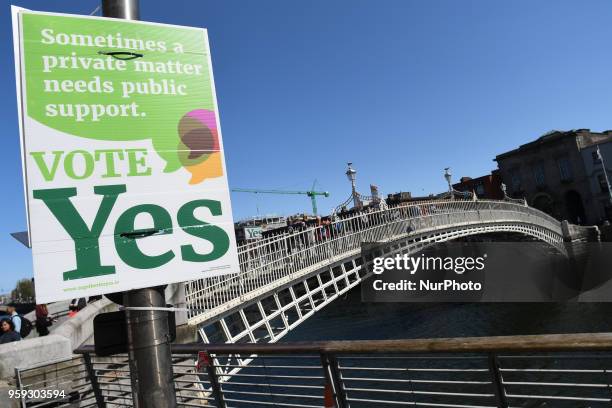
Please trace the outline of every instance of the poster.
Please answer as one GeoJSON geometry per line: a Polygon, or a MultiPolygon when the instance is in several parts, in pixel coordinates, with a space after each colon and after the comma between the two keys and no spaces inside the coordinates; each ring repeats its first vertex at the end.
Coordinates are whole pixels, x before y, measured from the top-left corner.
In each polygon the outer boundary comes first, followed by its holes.
{"type": "Polygon", "coordinates": [[[19,91],[21,137],[30,244],[32,248],[37,302],[42,303],[183,281],[239,271],[223,146],[213,78],[207,32],[203,29],[124,20],[33,12],[14,9],[16,62],[19,91]]]}

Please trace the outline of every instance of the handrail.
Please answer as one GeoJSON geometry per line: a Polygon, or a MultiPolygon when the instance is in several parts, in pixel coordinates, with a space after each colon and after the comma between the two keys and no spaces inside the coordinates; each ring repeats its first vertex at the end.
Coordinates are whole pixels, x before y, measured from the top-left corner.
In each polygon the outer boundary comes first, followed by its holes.
{"type": "MultiPolygon", "coordinates": [[[[322,353],[345,354],[437,353],[545,352],[574,351],[593,351],[612,350],[612,333],[581,333],[579,334],[556,334],[480,337],[385,340],[327,341],[305,342],[270,343],[210,344],[197,343],[172,345],[172,354],[189,355],[202,351],[215,354],[279,354],[322,353]]],[[[75,354],[86,354],[95,352],[93,346],[84,346],[75,350],[75,354]]]]}
{"type": "MultiPolygon", "coordinates": [[[[612,399],[610,392],[609,366],[612,361],[612,333],[582,333],[515,336],[424,339],[335,341],[263,344],[198,344],[172,345],[174,381],[178,406],[254,407],[271,406],[315,408],[330,405],[340,408],[356,407],[423,406],[453,408],[506,408],[520,406],[589,406],[610,406],[612,399]]],[[[70,396],[85,406],[111,407],[132,406],[130,364],[127,355],[97,356],[93,346],[85,346],[76,350],[77,356],[65,361],[32,370],[16,370],[17,388],[23,392],[44,389],[70,390],[70,396]]],[[[66,404],[66,398],[42,399],[35,396],[22,399],[22,407],[66,404]]]]}
{"type": "MultiPolygon", "coordinates": [[[[478,201],[458,199],[454,200],[433,200],[395,204],[386,208],[370,211],[354,213],[347,217],[340,218],[335,222],[344,223],[359,219],[362,215],[371,216],[375,216],[411,207],[423,207],[440,206],[440,209],[450,205],[454,212],[458,210],[471,211],[480,209],[483,210],[507,210],[528,213],[535,215],[555,225],[560,229],[560,221],[541,211],[531,207],[527,207],[521,202],[520,204],[506,200],[478,200],[478,201]],[[464,203],[468,208],[458,208],[464,203]],[[496,205],[507,208],[495,208],[496,205]]],[[[246,243],[239,246],[238,251],[256,250],[261,247],[286,239],[299,236],[304,231],[299,231],[291,233],[284,232],[259,240],[254,243],[246,243]]],[[[310,226],[307,230],[318,228],[310,226]]]]}

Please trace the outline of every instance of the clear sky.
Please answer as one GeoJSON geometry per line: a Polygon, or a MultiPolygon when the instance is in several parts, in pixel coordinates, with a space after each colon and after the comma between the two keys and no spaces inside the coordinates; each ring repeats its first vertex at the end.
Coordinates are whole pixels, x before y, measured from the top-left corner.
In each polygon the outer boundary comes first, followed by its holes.
{"type": "MultiPolygon", "coordinates": [[[[370,182],[379,185],[382,192],[410,191],[416,196],[444,190],[443,167],[451,166],[455,177],[485,175],[495,167],[494,156],[533,139],[552,129],[590,128],[599,131],[612,128],[612,2],[600,1],[386,0],[309,0],[264,0],[170,1],[141,0],[141,20],[209,28],[211,46],[230,187],[308,189],[316,178],[318,188],[330,191],[332,197],[319,199],[319,206],[325,213],[349,196],[349,184],[344,173],[347,161],[355,162],[359,190],[367,194],[370,182]]],[[[21,172],[9,1],[0,6],[0,54],[0,107],[2,195],[0,233],[0,292],[12,289],[17,278],[33,276],[29,251],[11,238],[8,233],[26,229],[21,172]]],[[[310,210],[308,197],[279,195],[269,196],[233,193],[234,218],[267,213],[285,214],[310,210]]],[[[96,0],[64,1],[17,1],[13,4],[36,10],[83,14],[90,14],[98,4],[96,0]]]]}

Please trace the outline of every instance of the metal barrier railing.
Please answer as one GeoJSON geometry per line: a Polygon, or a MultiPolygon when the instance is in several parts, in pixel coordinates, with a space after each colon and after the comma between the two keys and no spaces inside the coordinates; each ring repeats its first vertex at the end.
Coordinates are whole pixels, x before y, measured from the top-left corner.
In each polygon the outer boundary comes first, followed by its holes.
{"type": "Polygon", "coordinates": [[[526,231],[552,244],[560,244],[563,240],[561,223],[543,212],[525,205],[507,201],[437,200],[393,207],[376,211],[359,213],[350,217],[336,220],[329,224],[270,237],[239,247],[240,272],[218,277],[199,279],[185,284],[187,307],[192,310],[188,313],[190,323],[197,324],[220,311],[232,301],[243,300],[244,295],[260,291],[284,279],[296,276],[334,260],[342,258],[359,250],[362,242],[390,241],[414,234],[460,226],[498,224],[500,230],[508,230],[508,224],[523,224],[526,231]]]}
{"type": "MultiPolygon", "coordinates": [[[[86,348],[85,350],[76,350],[77,356],[70,359],[15,370],[16,387],[23,408],[77,407],[81,408],[92,407],[133,407],[129,357],[125,353],[109,357],[99,357],[86,348]]],[[[211,387],[201,380],[193,360],[183,355],[174,355],[173,360],[173,368],[177,402],[181,406],[189,406],[194,401],[199,402],[211,400],[210,391],[204,390],[211,387]]]]}
{"type": "MultiPolygon", "coordinates": [[[[315,342],[264,344],[194,344],[173,346],[173,365],[178,407],[244,408],[249,407],[308,407],[367,408],[402,406],[462,408],[508,407],[591,407],[609,407],[612,402],[612,333],[577,334],[441,339],[315,342]]],[[[92,347],[85,347],[76,351],[80,356],[63,362],[17,371],[18,383],[21,390],[46,389],[70,390],[70,399],[23,400],[22,407],[84,407],[88,406],[107,407],[132,406],[129,364],[127,356],[101,357],[94,355],[92,347]]]]}
{"type": "Polygon", "coordinates": [[[90,374],[89,357],[85,355],[81,355],[65,360],[45,363],[25,368],[15,368],[16,388],[21,397],[21,407],[71,406],[75,401],[79,402],[79,407],[93,407],[98,406],[90,378],[92,378],[90,374]]]}

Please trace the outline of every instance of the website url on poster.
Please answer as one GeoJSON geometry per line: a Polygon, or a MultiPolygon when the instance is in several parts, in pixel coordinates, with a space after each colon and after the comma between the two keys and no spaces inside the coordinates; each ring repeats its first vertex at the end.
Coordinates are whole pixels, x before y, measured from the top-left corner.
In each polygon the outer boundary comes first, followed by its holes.
{"type": "Polygon", "coordinates": [[[68,288],[64,288],[63,290],[64,292],[68,292],[77,290],[81,290],[94,288],[117,285],[120,282],[116,280],[115,281],[111,281],[94,283],[68,288]]]}

